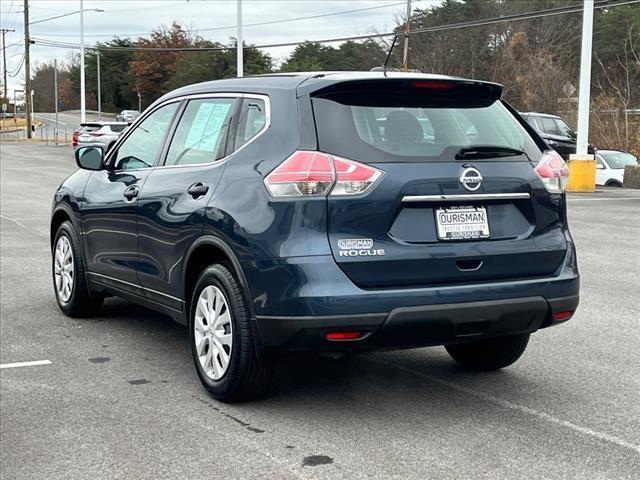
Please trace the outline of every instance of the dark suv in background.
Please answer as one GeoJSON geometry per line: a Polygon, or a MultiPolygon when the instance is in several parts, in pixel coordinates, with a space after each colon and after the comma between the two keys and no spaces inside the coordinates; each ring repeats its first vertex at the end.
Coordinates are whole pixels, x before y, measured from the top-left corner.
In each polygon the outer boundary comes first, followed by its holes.
{"type": "Polygon", "coordinates": [[[444,345],[453,358],[468,369],[489,370],[508,366],[523,354],[531,332],[569,320],[578,306],[579,280],[575,250],[567,224],[564,188],[569,174],[564,162],[501,97],[501,85],[430,75],[355,72],[284,74],[215,81],[182,88],[159,98],[107,153],[96,147],[79,148],[75,157],[81,169],[64,181],[55,195],[51,225],[54,288],[59,307],[71,317],[94,313],[105,296],[118,295],[168,315],[188,326],[194,362],[202,383],[218,400],[235,401],[255,397],[266,389],[281,351],[302,349],[348,353],[379,348],[400,348],[444,345]]]}
{"type": "MultiPolygon", "coordinates": [[[[550,146],[560,154],[565,160],[569,159],[570,155],[576,153],[577,135],[573,130],[560,116],[548,114],[532,112],[521,113],[521,115],[537,132],[546,142],[550,146]]],[[[588,144],[588,154],[595,154],[594,146],[588,144]]]]}

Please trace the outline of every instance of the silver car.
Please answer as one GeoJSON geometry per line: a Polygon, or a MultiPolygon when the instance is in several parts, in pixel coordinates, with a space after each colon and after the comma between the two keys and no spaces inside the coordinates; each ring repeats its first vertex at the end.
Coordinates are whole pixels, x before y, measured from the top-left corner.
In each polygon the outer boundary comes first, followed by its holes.
{"type": "Polygon", "coordinates": [[[122,133],[125,131],[129,124],[122,122],[93,122],[89,123],[82,123],[79,131],[76,148],[83,146],[101,146],[105,152],[110,149],[122,133]]]}
{"type": "Polygon", "coordinates": [[[124,110],[120,112],[120,114],[116,116],[117,121],[121,122],[130,123],[137,119],[141,114],[140,111],[136,110],[124,110]]]}

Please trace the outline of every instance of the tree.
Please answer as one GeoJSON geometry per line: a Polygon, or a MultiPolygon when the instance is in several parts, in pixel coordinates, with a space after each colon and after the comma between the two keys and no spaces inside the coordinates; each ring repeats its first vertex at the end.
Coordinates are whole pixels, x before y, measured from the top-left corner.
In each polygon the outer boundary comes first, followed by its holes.
{"type": "Polygon", "coordinates": [[[324,66],[331,62],[330,58],[334,49],[315,42],[306,41],[296,47],[290,56],[281,66],[280,70],[284,72],[307,71],[320,71],[325,69],[324,66]]]}
{"type": "Polygon", "coordinates": [[[79,97],[77,93],[74,88],[73,82],[70,78],[66,78],[59,82],[59,92],[60,110],[66,110],[79,109],[79,97]]]}
{"type": "MultiPolygon", "coordinates": [[[[237,76],[236,53],[236,45],[232,43],[226,47],[221,44],[208,41],[198,37],[194,42],[194,46],[200,48],[218,48],[223,50],[207,50],[200,52],[185,52],[180,59],[171,83],[172,88],[201,82],[237,76]]],[[[244,75],[252,75],[268,73],[272,71],[272,60],[270,56],[257,49],[244,47],[244,75]]]]}
{"type": "Polygon", "coordinates": [[[110,41],[96,44],[97,50],[88,50],[85,56],[86,79],[88,95],[92,95],[93,99],[97,104],[97,55],[100,51],[100,79],[102,110],[114,112],[124,109],[130,109],[137,105],[137,95],[133,90],[133,79],[129,73],[129,64],[134,58],[133,52],[124,50],[118,50],[118,48],[129,48],[135,45],[128,39],[116,38],[110,41]]]}
{"type": "Polygon", "coordinates": [[[594,102],[592,130],[597,131],[606,143],[602,146],[636,151],[640,150],[640,121],[635,121],[630,117],[632,108],[640,99],[640,22],[636,23],[627,22],[622,24],[622,35],[617,38],[620,43],[618,50],[614,54],[604,51],[605,59],[601,58],[597,52],[595,56],[598,67],[594,82],[596,98],[594,102]]]}
{"type": "MultiPolygon", "coordinates": [[[[31,87],[34,91],[34,103],[33,107],[35,112],[53,112],[55,109],[55,94],[54,83],[55,67],[53,62],[49,63],[43,63],[35,67],[33,71],[34,74],[31,80],[31,87]]],[[[68,71],[63,63],[58,66],[58,93],[59,107],[61,107],[60,102],[61,85],[68,81],[68,71]]]]}
{"type": "Polygon", "coordinates": [[[382,65],[386,56],[386,52],[382,45],[372,40],[368,40],[362,43],[348,41],[342,44],[337,48],[320,44],[316,42],[305,42],[297,46],[290,56],[281,66],[281,71],[285,72],[298,71],[345,71],[349,70],[360,71],[368,71],[373,67],[382,65]]]}
{"type": "MultiPolygon", "coordinates": [[[[129,63],[129,72],[133,80],[133,89],[141,94],[145,105],[149,105],[153,101],[169,91],[171,87],[172,78],[176,73],[178,65],[183,55],[180,51],[165,50],[160,52],[146,51],[137,51],[133,54],[133,58],[129,63]]],[[[136,47],[151,48],[184,48],[193,46],[192,41],[188,34],[178,23],[174,22],[169,28],[163,26],[151,33],[150,38],[139,38],[135,45],[136,47]]]]}

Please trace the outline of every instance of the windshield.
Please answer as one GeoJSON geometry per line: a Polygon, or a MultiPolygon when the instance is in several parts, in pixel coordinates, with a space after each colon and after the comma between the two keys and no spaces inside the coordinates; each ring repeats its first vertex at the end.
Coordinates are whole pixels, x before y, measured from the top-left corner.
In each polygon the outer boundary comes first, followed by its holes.
{"type": "Polygon", "coordinates": [[[606,161],[610,168],[615,169],[623,169],[627,166],[637,165],[637,158],[630,154],[622,152],[612,152],[606,153],[598,152],[606,161]]]}
{"type": "Polygon", "coordinates": [[[555,119],[556,124],[560,135],[566,137],[572,138],[576,137],[574,132],[564,120],[559,119],[555,119]]]}
{"type": "Polygon", "coordinates": [[[501,147],[524,151],[532,158],[538,158],[540,151],[524,129],[499,100],[485,106],[459,104],[430,105],[425,101],[425,106],[417,105],[415,99],[404,101],[402,96],[388,98],[383,103],[378,97],[375,101],[376,105],[350,105],[348,99],[313,98],[313,103],[320,147],[323,151],[367,162],[452,160],[461,148],[472,146],[484,146],[501,147]]]}

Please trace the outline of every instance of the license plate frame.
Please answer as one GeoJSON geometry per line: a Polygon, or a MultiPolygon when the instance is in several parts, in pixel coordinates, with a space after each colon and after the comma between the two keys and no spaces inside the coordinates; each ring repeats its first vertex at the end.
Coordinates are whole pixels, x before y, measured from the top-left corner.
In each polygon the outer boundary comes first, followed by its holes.
{"type": "Polygon", "coordinates": [[[488,216],[486,207],[482,206],[452,206],[439,208],[435,210],[436,233],[439,240],[449,241],[460,240],[471,240],[486,239],[490,238],[490,230],[488,216]]]}

